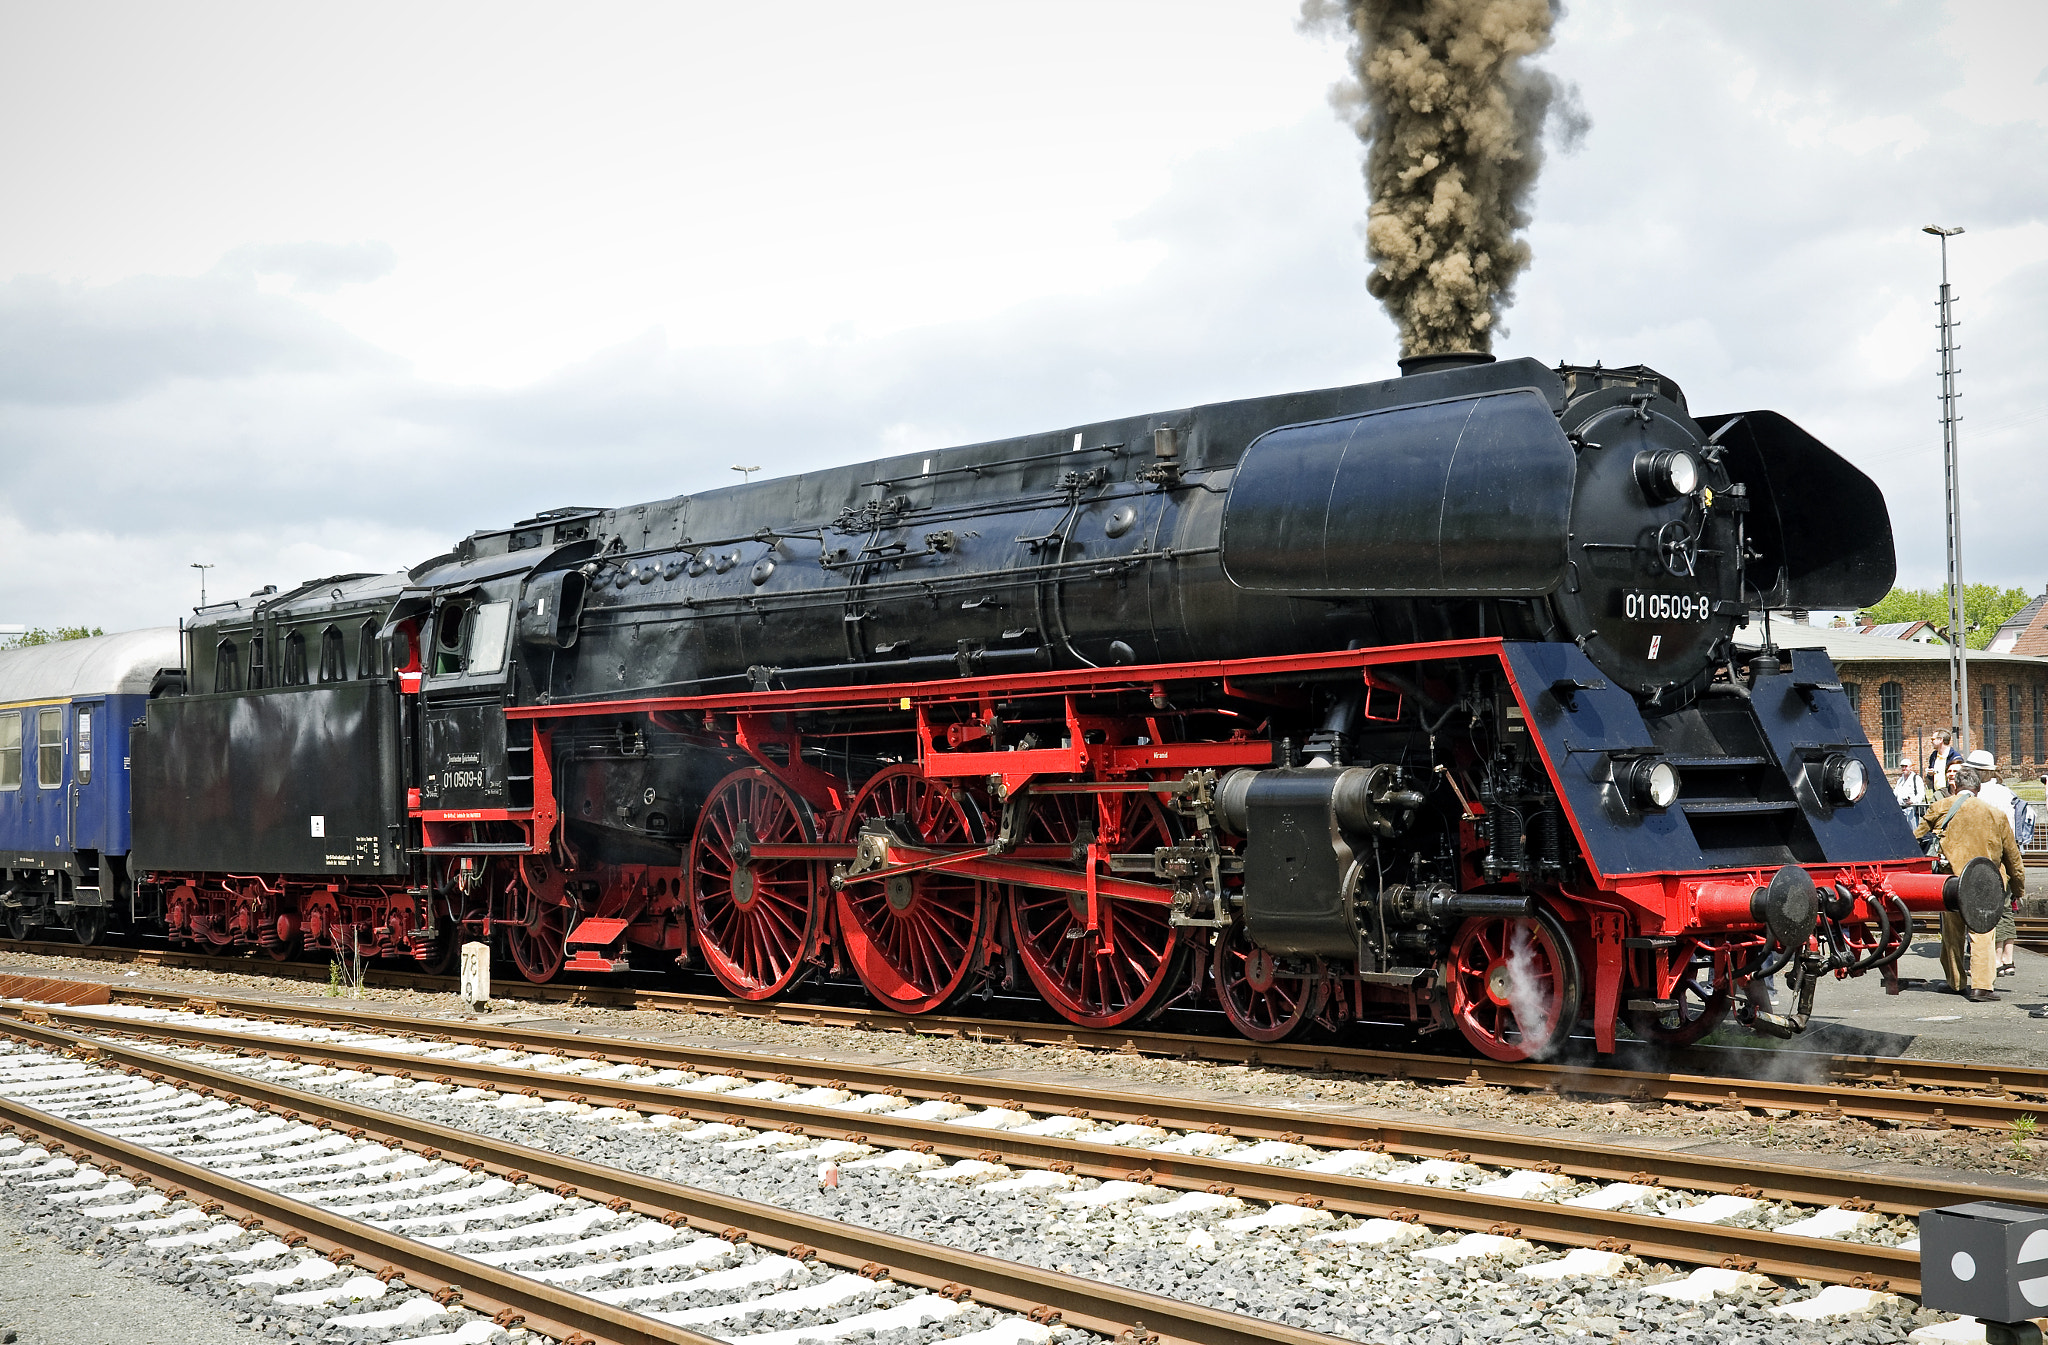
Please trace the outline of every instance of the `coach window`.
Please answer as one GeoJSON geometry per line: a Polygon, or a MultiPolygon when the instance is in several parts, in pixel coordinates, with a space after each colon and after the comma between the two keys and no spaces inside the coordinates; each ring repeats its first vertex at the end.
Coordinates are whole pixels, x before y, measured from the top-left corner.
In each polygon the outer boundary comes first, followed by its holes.
{"type": "Polygon", "coordinates": [[[283,643],[281,675],[279,686],[297,686],[307,684],[306,645],[303,633],[295,630],[288,634],[283,643]]]}
{"type": "Polygon", "coordinates": [[[339,628],[331,625],[323,630],[321,637],[319,681],[323,683],[346,680],[346,671],[344,660],[343,638],[339,628]]]}
{"type": "Polygon", "coordinates": [[[466,672],[473,675],[498,673],[504,668],[512,605],[508,601],[484,602],[476,608],[471,624],[466,672]]]}
{"type": "Polygon", "coordinates": [[[61,707],[51,707],[38,711],[38,785],[43,788],[56,788],[62,784],[63,766],[63,712],[61,707]]]}
{"type": "Polygon", "coordinates": [[[237,645],[232,640],[223,640],[217,645],[216,652],[214,691],[219,692],[239,691],[241,687],[239,652],[237,645]]]}
{"type": "Polygon", "coordinates": [[[0,714],[0,790],[19,790],[22,782],[22,714],[18,711],[0,714]]]}
{"type": "Polygon", "coordinates": [[[81,784],[89,783],[92,766],[92,709],[81,705],[76,712],[76,727],[75,734],[76,752],[74,776],[77,782],[81,784]]]}

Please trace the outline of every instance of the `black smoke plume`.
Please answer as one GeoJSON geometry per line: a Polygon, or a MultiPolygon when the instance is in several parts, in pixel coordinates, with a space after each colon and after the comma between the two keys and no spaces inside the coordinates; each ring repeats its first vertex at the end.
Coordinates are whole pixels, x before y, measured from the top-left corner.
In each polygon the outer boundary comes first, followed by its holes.
{"type": "Polygon", "coordinates": [[[1572,91],[1528,61],[1549,46],[1559,7],[1548,0],[1303,0],[1305,25],[1341,29],[1349,35],[1352,76],[1333,91],[1333,100],[1367,146],[1369,292],[1382,301],[1399,326],[1403,356],[1490,350],[1494,331],[1532,252],[1519,233],[1529,224],[1528,202],[1542,163],[1542,135],[1553,110],[1566,148],[1583,136],[1587,123],[1572,91]]]}

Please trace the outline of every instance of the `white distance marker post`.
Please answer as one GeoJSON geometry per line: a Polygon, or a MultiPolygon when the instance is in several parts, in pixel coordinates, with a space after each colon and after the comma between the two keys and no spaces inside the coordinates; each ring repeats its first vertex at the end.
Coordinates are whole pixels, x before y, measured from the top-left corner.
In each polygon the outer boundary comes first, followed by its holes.
{"type": "Polygon", "coordinates": [[[474,1012],[488,1012],[490,996],[490,948],[486,942],[470,941],[462,945],[460,963],[460,998],[474,1012]]]}

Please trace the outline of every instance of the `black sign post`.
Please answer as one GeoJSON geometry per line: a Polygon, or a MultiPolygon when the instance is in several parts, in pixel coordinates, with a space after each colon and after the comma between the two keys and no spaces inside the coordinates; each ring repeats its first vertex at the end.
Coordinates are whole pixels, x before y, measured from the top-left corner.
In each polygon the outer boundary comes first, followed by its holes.
{"type": "Polygon", "coordinates": [[[1976,1317],[1985,1324],[1987,1345],[2043,1345],[2043,1333],[2032,1319],[2048,1314],[2048,1210],[1990,1200],[1925,1211],[1920,1218],[1922,1302],[1928,1308],[1976,1317]]]}

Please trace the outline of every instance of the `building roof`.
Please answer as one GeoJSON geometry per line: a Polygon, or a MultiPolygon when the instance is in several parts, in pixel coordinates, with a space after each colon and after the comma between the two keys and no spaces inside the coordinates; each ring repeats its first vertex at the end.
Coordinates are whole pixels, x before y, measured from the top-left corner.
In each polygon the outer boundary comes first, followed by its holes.
{"type": "Polygon", "coordinates": [[[1856,628],[1861,633],[1878,637],[1899,640],[1927,641],[1939,638],[1930,621],[1918,621],[1886,623],[1856,628]]]}
{"type": "MultiPolygon", "coordinates": [[[[1844,628],[1813,627],[1787,621],[1774,614],[1771,625],[1772,640],[1782,649],[1819,648],[1825,650],[1835,664],[1888,662],[1947,666],[1951,651],[1946,644],[1917,642],[1871,635],[1844,628]]],[[[2048,670],[2048,658],[1971,649],[1965,652],[1968,667],[2014,665],[2048,670]]],[[[1762,621],[1755,619],[1736,633],[1737,648],[1754,649],[1762,647],[1762,621]]]]}
{"type": "Polygon", "coordinates": [[[1990,643],[1990,649],[1996,652],[2037,656],[2048,655],[2048,592],[2036,597],[2001,625],[1990,643]]]}
{"type": "Polygon", "coordinates": [[[182,657],[177,629],[161,627],[0,651],[0,704],[107,694],[147,694],[159,669],[181,667],[182,657]]]}

